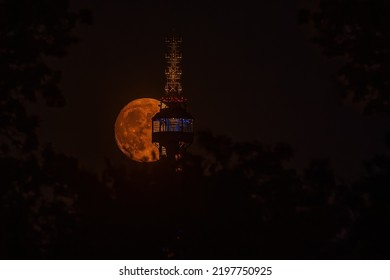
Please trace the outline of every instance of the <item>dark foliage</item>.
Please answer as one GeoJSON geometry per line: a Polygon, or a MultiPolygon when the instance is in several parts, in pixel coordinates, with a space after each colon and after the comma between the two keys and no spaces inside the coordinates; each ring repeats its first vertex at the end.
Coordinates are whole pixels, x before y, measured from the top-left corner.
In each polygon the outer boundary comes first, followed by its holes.
{"type": "Polygon", "coordinates": [[[330,57],[338,57],[343,61],[343,65],[339,72],[338,78],[344,89],[345,96],[357,103],[363,104],[365,113],[370,114],[383,112],[388,113],[390,109],[389,66],[389,48],[390,30],[389,26],[390,10],[389,1],[383,0],[325,0],[320,2],[318,9],[301,11],[300,18],[301,22],[311,22],[317,31],[313,41],[323,49],[324,54],[330,57]]]}
{"type": "Polygon", "coordinates": [[[48,147],[44,152],[39,149],[35,133],[39,118],[28,114],[27,109],[28,104],[37,102],[39,96],[50,106],[60,106],[64,104],[64,98],[58,88],[60,73],[50,68],[46,62],[46,58],[56,56],[64,56],[68,46],[77,40],[70,34],[73,28],[87,13],[76,14],[69,11],[68,1],[64,0],[56,1],[0,0],[0,163],[1,171],[0,182],[1,206],[0,247],[1,256],[9,258],[40,258],[45,256],[51,245],[68,234],[70,228],[74,194],[69,186],[75,187],[73,180],[82,179],[84,173],[78,169],[77,161],[55,153],[48,147]]]}

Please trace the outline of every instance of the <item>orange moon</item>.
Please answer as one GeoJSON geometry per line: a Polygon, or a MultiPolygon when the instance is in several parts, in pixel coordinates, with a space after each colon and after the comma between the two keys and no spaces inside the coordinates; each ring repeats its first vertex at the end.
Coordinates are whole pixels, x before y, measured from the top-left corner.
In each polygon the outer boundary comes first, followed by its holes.
{"type": "Polygon", "coordinates": [[[160,101],[150,98],[142,98],[131,101],[122,109],[117,117],[115,124],[115,136],[116,142],[119,148],[126,156],[135,161],[142,162],[153,162],[159,160],[159,155],[157,147],[152,142],[152,118],[160,109],[160,101]]]}

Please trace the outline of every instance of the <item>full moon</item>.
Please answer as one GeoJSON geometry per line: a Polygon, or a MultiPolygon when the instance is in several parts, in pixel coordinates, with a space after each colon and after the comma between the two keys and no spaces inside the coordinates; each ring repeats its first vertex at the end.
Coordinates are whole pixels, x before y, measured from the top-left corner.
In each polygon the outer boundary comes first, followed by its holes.
{"type": "Polygon", "coordinates": [[[142,162],[153,162],[159,160],[159,155],[157,147],[152,142],[152,118],[159,110],[160,101],[150,98],[141,98],[132,101],[125,106],[120,112],[115,123],[115,136],[116,142],[119,148],[126,156],[135,161],[142,162]]]}

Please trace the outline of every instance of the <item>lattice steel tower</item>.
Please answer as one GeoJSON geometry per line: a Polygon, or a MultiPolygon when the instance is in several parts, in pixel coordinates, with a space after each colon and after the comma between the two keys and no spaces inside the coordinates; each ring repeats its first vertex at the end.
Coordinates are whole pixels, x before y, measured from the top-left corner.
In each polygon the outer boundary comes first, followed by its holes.
{"type": "MultiPolygon", "coordinates": [[[[160,100],[160,110],[152,119],[152,142],[156,144],[159,149],[160,159],[168,159],[180,162],[186,149],[193,141],[193,124],[194,118],[186,109],[186,103],[187,99],[182,96],[182,88],[180,80],[182,73],[180,67],[180,63],[182,56],[179,50],[179,44],[183,41],[179,38],[173,36],[166,39],[168,50],[166,55],[167,63],[167,67],[165,71],[166,78],[165,93],[160,100]]],[[[177,170],[180,171],[180,165],[177,165],[177,170]]]]}

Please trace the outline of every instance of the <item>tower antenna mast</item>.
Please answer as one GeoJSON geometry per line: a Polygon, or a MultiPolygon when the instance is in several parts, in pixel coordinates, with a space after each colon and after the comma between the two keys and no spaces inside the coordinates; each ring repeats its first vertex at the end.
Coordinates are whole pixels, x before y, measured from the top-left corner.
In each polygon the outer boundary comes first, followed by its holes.
{"type": "Polygon", "coordinates": [[[166,43],[169,51],[166,53],[165,57],[167,61],[167,67],[165,71],[166,79],[165,92],[165,96],[162,97],[162,101],[166,103],[177,102],[185,102],[186,100],[181,94],[182,90],[181,79],[182,72],[180,66],[180,62],[182,58],[182,55],[179,49],[179,46],[183,39],[173,36],[166,39],[166,43]]]}

